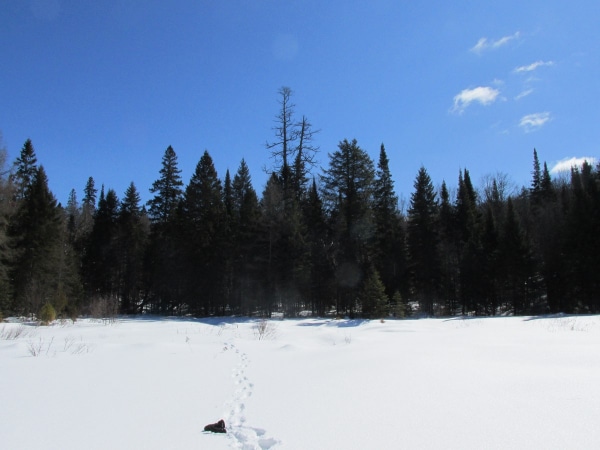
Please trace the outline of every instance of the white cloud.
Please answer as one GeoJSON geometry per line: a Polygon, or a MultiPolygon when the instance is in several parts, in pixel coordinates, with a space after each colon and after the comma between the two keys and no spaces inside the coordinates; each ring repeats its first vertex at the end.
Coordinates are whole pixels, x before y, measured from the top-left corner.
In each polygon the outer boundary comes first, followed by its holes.
{"type": "Polygon", "coordinates": [[[551,66],[555,63],[552,61],[541,61],[541,60],[525,66],[520,66],[514,69],[514,72],[517,73],[525,72],[529,72],[533,71],[539,67],[546,66],[551,66]]]}
{"type": "Polygon", "coordinates": [[[593,157],[571,157],[569,158],[565,158],[559,161],[554,165],[550,171],[551,173],[556,174],[563,172],[568,172],[574,167],[581,167],[586,160],[589,164],[594,165],[599,161],[593,157]]]}
{"type": "Polygon", "coordinates": [[[454,97],[454,105],[451,111],[461,113],[472,103],[477,102],[483,105],[488,105],[494,102],[497,98],[500,92],[496,89],[489,87],[480,87],[482,86],[471,89],[464,89],[454,97]]]}
{"type": "Polygon", "coordinates": [[[518,94],[515,98],[516,102],[517,101],[531,94],[535,90],[531,89],[528,89],[518,94]]]}
{"type": "Polygon", "coordinates": [[[522,117],[520,121],[519,126],[524,129],[525,132],[529,132],[537,130],[543,126],[549,121],[551,120],[550,112],[542,112],[540,113],[529,114],[522,117]]]}
{"type": "Polygon", "coordinates": [[[501,47],[509,43],[510,41],[518,39],[520,36],[520,32],[516,31],[514,34],[506,36],[496,40],[489,40],[485,37],[480,38],[475,46],[473,46],[470,50],[475,53],[480,54],[484,51],[491,49],[496,49],[501,47]]]}

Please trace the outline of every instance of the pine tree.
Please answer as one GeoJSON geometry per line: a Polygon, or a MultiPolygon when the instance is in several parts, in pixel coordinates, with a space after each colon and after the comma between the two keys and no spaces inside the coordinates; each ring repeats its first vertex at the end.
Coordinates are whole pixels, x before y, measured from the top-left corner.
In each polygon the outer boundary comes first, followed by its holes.
{"type": "Polygon", "coordinates": [[[132,314],[137,312],[142,299],[143,285],[143,258],[147,239],[149,232],[146,219],[140,205],[141,197],[134,183],[131,181],[120,204],[117,221],[118,226],[117,246],[119,270],[119,297],[121,301],[120,309],[122,314],[132,314]]]}
{"type": "Polygon", "coordinates": [[[482,271],[485,259],[481,244],[481,220],[477,205],[477,195],[472,185],[469,172],[466,168],[459,176],[459,183],[455,211],[455,220],[459,261],[459,291],[463,314],[471,313],[480,314],[482,310],[481,301],[485,295],[482,283],[484,275],[482,271]]]}
{"type": "Polygon", "coordinates": [[[78,234],[80,240],[86,240],[93,226],[94,217],[96,210],[97,189],[95,187],[95,180],[90,175],[84,189],[84,195],[81,207],[81,221],[78,234]]]}
{"type": "Polygon", "coordinates": [[[406,278],[406,263],[405,240],[401,214],[398,209],[398,199],[394,191],[394,183],[389,168],[389,161],[383,144],[381,144],[380,153],[374,184],[374,205],[375,237],[374,241],[375,251],[375,265],[385,287],[388,297],[398,290],[406,293],[408,286],[406,278]]]}
{"type": "Polygon", "coordinates": [[[600,303],[598,275],[600,268],[600,241],[598,230],[600,226],[600,191],[598,174],[593,172],[593,166],[586,161],[582,164],[581,168],[572,168],[570,185],[571,193],[566,213],[564,257],[567,263],[567,284],[572,302],[567,312],[600,312],[600,303]]]}
{"type": "Polygon", "coordinates": [[[119,199],[116,193],[112,188],[105,192],[103,185],[100,195],[92,229],[89,238],[83,264],[84,280],[86,293],[90,302],[99,299],[116,304],[119,292],[119,281],[118,232],[119,199]]]}
{"type": "Polygon", "coordinates": [[[183,184],[180,175],[181,171],[178,167],[177,155],[170,145],[166,150],[162,159],[162,167],[160,171],[160,178],[154,182],[150,191],[155,196],[148,202],[149,210],[149,215],[153,223],[159,223],[164,224],[173,218],[183,194],[182,188],[183,184]]]}
{"type": "Polygon", "coordinates": [[[232,185],[233,213],[234,226],[236,231],[234,239],[234,275],[235,285],[232,297],[232,307],[244,314],[251,314],[263,295],[259,272],[260,266],[257,260],[258,251],[257,244],[258,229],[260,220],[260,212],[258,198],[253,187],[249,168],[243,158],[234,177],[232,185]]]}
{"type": "Polygon", "coordinates": [[[48,188],[48,180],[44,169],[41,165],[35,172],[30,185],[23,188],[24,198],[11,222],[9,231],[14,241],[16,253],[13,266],[12,276],[15,295],[14,311],[20,313],[36,313],[43,304],[51,300],[57,289],[59,280],[61,245],[61,217],[54,197],[48,188]]]}
{"type": "Polygon", "coordinates": [[[309,293],[308,298],[312,299],[311,310],[322,317],[331,306],[330,302],[333,292],[332,281],[334,277],[333,272],[333,261],[330,242],[331,241],[324,210],[317,186],[316,182],[313,178],[313,180],[304,209],[304,215],[307,232],[307,245],[309,246],[310,258],[309,265],[310,269],[309,280],[309,293]]]}
{"type": "Polygon", "coordinates": [[[12,180],[16,188],[16,200],[18,201],[24,199],[28,188],[32,185],[38,169],[37,164],[37,157],[31,140],[27,139],[21,150],[20,155],[16,160],[14,164],[15,168],[12,180]]]}
{"type": "Polygon", "coordinates": [[[385,291],[385,288],[376,270],[372,270],[366,278],[360,295],[360,299],[362,306],[362,311],[363,317],[373,319],[377,318],[382,319],[388,316],[389,312],[389,298],[385,291]]]}
{"type": "Polygon", "coordinates": [[[435,191],[430,177],[425,168],[421,167],[414,183],[414,191],[411,195],[411,200],[408,212],[407,246],[408,246],[409,265],[412,281],[412,292],[415,299],[419,301],[422,311],[430,315],[434,315],[434,305],[438,299],[441,273],[438,250],[438,241],[439,237],[437,224],[438,206],[435,191]]]}
{"type": "MultiPolygon", "coordinates": [[[[11,307],[11,296],[10,267],[13,257],[13,248],[9,231],[9,225],[15,210],[13,199],[14,197],[14,186],[10,178],[5,170],[6,156],[6,150],[2,147],[0,150],[0,316],[4,312],[8,313],[11,307]]],[[[2,144],[0,135],[0,146],[2,144]]]]}
{"type": "Polygon", "coordinates": [[[223,259],[220,253],[220,248],[225,239],[223,228],[225,221],[222,186],[209,153],[205,151],[196,167],[195,171],[185,191],[181,216],[182,224],[185,230],[185,240],[188,244],[186,249],[188,278],[186,283],[188,303],[192,305],[193,311],[202,314],[210,314],[223,309],[222,294],[223,259]]]}
{"type": "Polygon", "coordinates": [[[367,153],[359,147],[356,140],[351,141],[345,140],[339,143],[337,151],[330,155],[329,168],[323,172],[323,197],[331,216],[335,243],[336,277],[338,285],[338,312],[354,312],[357,292],[368,265],[371,254],[374,229],[372,210],[375,172],[373,162],[367,153]]]}
{"type": "Polygon", "coordinates": [[[149,305],[151,311],[156,313],[177,314],[183,312],[182,308],[184,301],[182,297],[182,291],[184,282],[183,257],[185,243],[181,234],[181,227],[179,227],[177,214],[183,197],[182,182],[176,153],[170,145],[164,153],[159,178],[154,182],[150,191],[154,196],[148,203],[148,213],[151,223],[151,232],[145,258],[145,282],[148,291],[142,307],[149,305]]]}
{"type": "Polygon", "coordinates": [[[533,154],[533,160],[532,181],[530,191],[531,197],[534,204],[539,203],[540,199],[542,180],[542,175],[541,168],[536,149],[534,147],[533,154]]]}
{"type": "Polygon", "coordinates": [[[456,217],[455,205],[451,203],[450,197],[445,180],[443,181],[440,189],[439,224],[439,244],[440,266],[440,292],[445,301],[446,314],[455,314],[459,309],[460,305],[458,300],[459,280],[460,273],[459,268],[459,249],[457,236],[456,217]]]}
{"type": "Polygon", "coordinates": [[[522,314],[527,311],[530,289],[527,284],[531,282],[533,271],[533,262],[531,256],[531,252],[514,209],[513,201],[510,196],[507,201],[505,218],[498,245],[499,251],[499,264],[498,268],[499,280],[503,303],[512,307],[513,315],[522,314]]]}

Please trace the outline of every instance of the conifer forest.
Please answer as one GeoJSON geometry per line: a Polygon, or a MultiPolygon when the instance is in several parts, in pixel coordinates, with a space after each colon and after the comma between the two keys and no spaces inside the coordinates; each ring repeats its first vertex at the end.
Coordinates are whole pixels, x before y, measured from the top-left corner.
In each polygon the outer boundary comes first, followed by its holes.
{"type": "Polygon", "coordinates": [[[148,187],[151,199],[143,205],[138,187],[133,183],[121,194],[89,177],[80,200],[73,188],[66,205],[59,204],[47,185],[49,180],[30,140],[26,140],[17,158],[9,165],[4,151],[0,188],[0,315],[37,315],[50,305],[58,317],[103,316],[122,314],[268,316],[275,311],[293,317],[308,310],[314,314],[372,318],[418,314],[431,316],[570,313],[600,313],[600,165],[585,164],[555,178],[532,148],[531,184],[516,189],[505,174],[489,175],[477,189],[467,168],[457,172],[457,180],[432,180],[424,166],[417,171],[406,205],[400,206],[384,143],[375,162],[356,140],[342,139],[336,149],[318,149],[318,132],[306,117],[296,114],[291,89],[279,89],[274,131],[265,147],[265,160],[269,160],[269,177],[261,193],[257,192],[244,159],[235,173],[217,174],[208,150],[203,153],[190,180],[182,180],[176,149],[166,147],[155,183],[148,187]]]}

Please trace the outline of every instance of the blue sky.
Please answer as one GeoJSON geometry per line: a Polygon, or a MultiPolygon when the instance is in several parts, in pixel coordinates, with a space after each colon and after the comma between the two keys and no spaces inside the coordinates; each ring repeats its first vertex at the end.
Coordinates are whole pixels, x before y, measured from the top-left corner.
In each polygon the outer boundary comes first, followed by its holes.
{"type": "Polygon", "coordinates": [[[132,180],[146,201],[153,181],[157,179],[164,150],[171,144],[177,153],[186,185],[205,149],[210,152],[221,179],[228,168],[233,176],[242,158],[248,163],[256,191],[261,194],[266,180],[264,169],[273,165],[264,142],[272,140],[279,87],[290,86],[298,117],[305,115],[319,132],[314,143],[320,146],[319,163],[324,168],[340,140],[355,138],[377,163],[380,144],[385,144],[397,193],[408,201],[418,169],[423,164],[437,186],[445,179],[449,187],[456,186],[459,170],[467,168],[476,187],[484,175],[506,173],[517,186],[530,185],[533,148],[551,168],[571,158],[598,158],[600,154],[600,5],[595,2],[535,1],[439,1],[421,2],[390,0],[353,1],[273,0],[105,0],[2,0],[0,7],[0,129],[11,163],[28,137],[32,139],[40,163],[46,168],[52,193],[64,204],[72,187],[80,198],[89,175],[121,197],[132,180]]]}

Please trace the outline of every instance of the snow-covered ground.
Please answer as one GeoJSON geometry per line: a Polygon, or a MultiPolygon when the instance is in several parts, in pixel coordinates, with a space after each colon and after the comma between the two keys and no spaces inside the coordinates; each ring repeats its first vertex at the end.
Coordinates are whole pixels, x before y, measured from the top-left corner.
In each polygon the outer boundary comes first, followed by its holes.
{"type": "Polygon", "coordinates": [[[0,446],[5,449],[128,449],[292,449],[296,450],[347,449],[600,449],[600,316],[594,316],[534,317],[365,321],[317,319],[270,321],[261,338],[255,320],[216,319],[198,320],[152,318],[123,319],[108,324],[86,320],[44,327],[8,323],[0,324],[0,446]],[[229,430],[225,435],[203,433],[203,426],[223,417],[229,430]]]}

